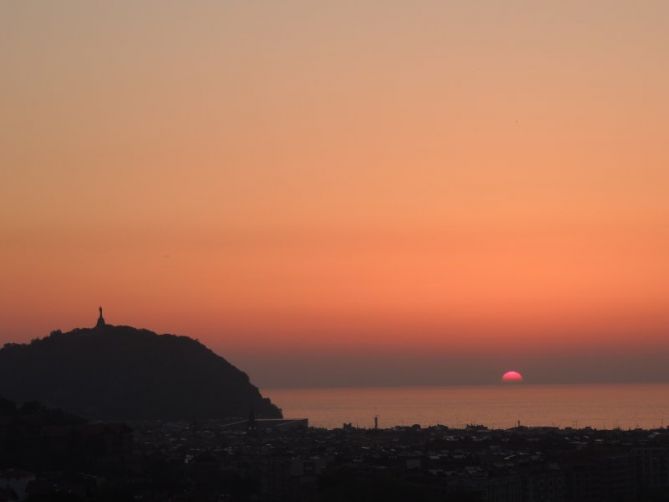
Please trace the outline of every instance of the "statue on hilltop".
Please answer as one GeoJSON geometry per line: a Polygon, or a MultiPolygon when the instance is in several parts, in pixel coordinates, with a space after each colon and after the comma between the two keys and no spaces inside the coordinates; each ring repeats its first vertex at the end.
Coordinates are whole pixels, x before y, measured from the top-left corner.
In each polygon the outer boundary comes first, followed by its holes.
{"type": "Polygon", "coordinates": [[[103,317],[102,307],[100,305],[99,310],[99,317],[97,321],[96,328],[104,328],[106,325],[106,323],[103,317]]]}

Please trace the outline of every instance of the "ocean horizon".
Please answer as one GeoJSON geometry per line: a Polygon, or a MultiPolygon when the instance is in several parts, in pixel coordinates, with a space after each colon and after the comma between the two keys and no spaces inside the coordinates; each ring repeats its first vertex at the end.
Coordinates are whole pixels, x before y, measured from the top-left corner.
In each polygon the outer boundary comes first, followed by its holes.
{"type": "Polygon", "coordinates": [[[536,384],[520,384],[369,387],[289,388],[263,388],[262,392],[282,409],[285,417],[307,417],[312,427],[336,428],[348,423],[358,427],[373,427],[375,416],[381,428],[418,424],[422,426],[441,425],[458,428],[473,424],[494,428],[509,428],[517,425],[609,429],[620,428],[624,429],[637,428],[651,429],[664,427],[669,421],[669,383],[536,384]]]}

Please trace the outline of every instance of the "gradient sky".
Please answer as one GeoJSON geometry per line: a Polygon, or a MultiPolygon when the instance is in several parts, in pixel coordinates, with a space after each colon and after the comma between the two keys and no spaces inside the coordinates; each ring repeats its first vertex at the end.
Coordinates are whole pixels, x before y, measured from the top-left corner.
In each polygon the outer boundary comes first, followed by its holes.
{"type": "Polygon", "coordinates": [[[532,382],[669,380],[669,3],[665,1],[488,0],[190,1],[24,1],[0,4],[0,342],[28,340],[61,329],[94,324],[99,303],[105,307],[108,322],[194,336],[247,371],[260,386],[483,383],[496,381],[505,369],[518,369],[532,382]]]}

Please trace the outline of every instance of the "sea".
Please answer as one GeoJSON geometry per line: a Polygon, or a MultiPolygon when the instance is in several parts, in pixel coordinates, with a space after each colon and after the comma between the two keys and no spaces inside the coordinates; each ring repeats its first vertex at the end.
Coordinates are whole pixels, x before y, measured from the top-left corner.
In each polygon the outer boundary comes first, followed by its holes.
{"type": "Polygon", "coordinates": [[[438,424],[460,428],[469,425],[482,425],[492,428],[507,428],[519,425],[607,429],[656,428],[669,426],[669,384],[552,385],[501,384],[488,386],[372,387],[364,388],[262,389],[263,393],[282,409],[285,418],[308,418],[311,426],[337,429],[347,422],[358,427],[373,427],[375,416],[381,428],[419,424],[424,427],[438,424]]]}

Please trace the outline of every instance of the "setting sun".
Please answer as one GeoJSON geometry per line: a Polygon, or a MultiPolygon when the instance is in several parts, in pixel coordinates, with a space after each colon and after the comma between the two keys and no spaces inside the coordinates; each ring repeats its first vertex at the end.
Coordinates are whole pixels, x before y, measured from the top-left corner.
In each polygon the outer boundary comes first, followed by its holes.
{"type": "Polygon", "coordinates": [[[502,382],[507,383],[520,383],[524,381],[522,374],[516,371],[508,371],[503,374],[502,378],[502,382]]]}

